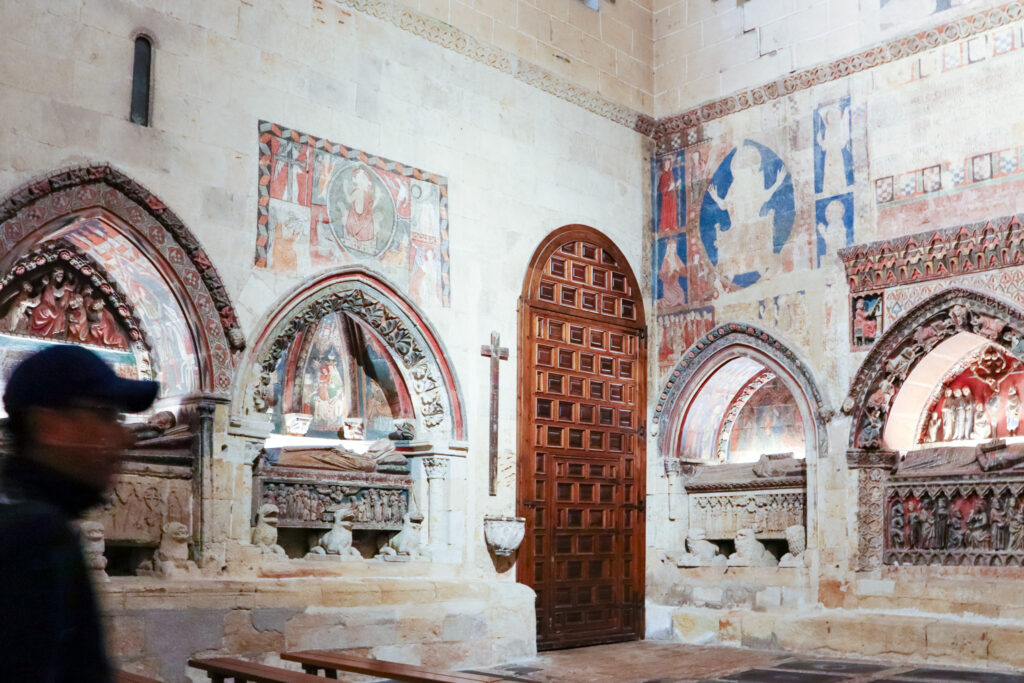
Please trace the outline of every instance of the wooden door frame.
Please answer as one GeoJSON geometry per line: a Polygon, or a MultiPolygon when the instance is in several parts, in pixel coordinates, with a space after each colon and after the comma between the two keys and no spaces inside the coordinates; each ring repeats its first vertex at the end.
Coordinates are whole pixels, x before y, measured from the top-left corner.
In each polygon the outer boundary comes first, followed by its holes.
{"type": "MultiPolygon", "coordinates": [[[[648,341],[646,315],[643,295],[629,261],[611,239],[598,230],[582,224],[570,224],[557,229],[548,234],[535,251],[524,276],[524,287],[518,302],[518,405],[516,471],[516,516],[526,517],[526,531],[523,544],[529,544],[531,558],[535,558],[532,533],[533,509],[523,503],[530,498],[530,482],[521,474],[522,455],[533,450],[531,433],[526,424],[532,425],[532,394],[528,391],[530,372],[535,372],[535,360],[532,355],[532,346],[535,342],[532,320],[533,310],[558,315],[572,315],[584,320],[632,332],[637,335],[637,399],[636,410],[638,425],[635,429],[635,475],[637,501],[631,505],[636,512],[634,530],[637,540],[633,584],[636,597],[636,638],[624,637],[613,639],[597,637],[575,641],[565,648],[643,639],[645,632],[647,454],[646,422],[647,418],[647,351],[648,341]],[[599,313],[571,309],[539,300],[537,293],[544,265],[563,244],[575,241],[588,241],[609,252],[626,276],[634,294],[635,324],[618,323],[599,313]]],[[[533,564],[517,561],[516,582],[532,586],[533,564]]],[[[546,554],[553,558],[553,548],[546,554]]]]}

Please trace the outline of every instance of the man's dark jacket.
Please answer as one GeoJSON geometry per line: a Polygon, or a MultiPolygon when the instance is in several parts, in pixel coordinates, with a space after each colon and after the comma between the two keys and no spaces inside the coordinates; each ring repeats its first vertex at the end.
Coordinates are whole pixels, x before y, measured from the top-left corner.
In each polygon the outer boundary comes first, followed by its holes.
{"type": "Polygon", "coordinates": [[[76,530],[71,523],[85,510],[100,501],[101,493],[27,458],[12,456],[5,459],[0,470],[0,682],[65,683],[110,683],[112,678],[106,654],[96,601],[76,530]]]}

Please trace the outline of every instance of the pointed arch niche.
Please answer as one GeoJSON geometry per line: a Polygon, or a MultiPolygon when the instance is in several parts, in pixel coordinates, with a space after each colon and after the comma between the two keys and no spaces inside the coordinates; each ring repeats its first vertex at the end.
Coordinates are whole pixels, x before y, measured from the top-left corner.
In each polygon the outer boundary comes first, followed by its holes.
{"type": "Polygon", "coordinates": [[[162,387],[152,416],[129,425],[137,435],[137,445],[129,451],[107,506],[92,515],[104,526],[109,574],[131,574],[159,543],[164,523],[174,521],[187,525],[197,558],[209,538],[211,512],[204,491],[211,487],[208,463],[214,451],[214,414],[217,403],[225,403],[234,378],[234,356],[246,347],[231,302],[216,270],[193,234],[158,197],[121,172],[105,164],[59,170],[16,189],[0,206],[0,377],[33,351],[50,344],[76,344],[93,348],[124,377],[157,379],[162,387]]]}
{"type": "Polygon", "coordinates": [[[432,559],[453,558],[462,540],[452,538],[450,503],[441,499],[444,478],[464,478],[465,422],[457,381],[440,338],[415,305],[382,277],[360,266],[324,274],[283,296],[264,320],[245,362],[247,382],[240,383],[232,399],[233,433],[244,440],[253,466],[253,521],[261,506],[277,506],[281,545],[290,557],[303,557],[309,550],[309,529],[329,529],[337,505],[351,507],[356,547],[368,558],[404,524],[425,525],[432,559]]]}
{"type": "Polygon", "coordinates": [[[1024,439],[1020,434],[1020,394],[1024,389],[1024,310],[992,295],[955,287],[927,299],[906,313],[877,341],[859,370],[842,409],[852,417],[848,456],[849,465],[861,470],[858,517],[861,537],[859,566],[871,570],[883,564],[1021,566],[1024,562],[1024,439]]]}
{"type": "MultiPolygon", "coordinates": [[[[827,454],[823,400],[807,368],[787,346],[764,331],[743,323],[729,323],[717,326],[685,352],[661,392],[653,420],[659,449],[668,479],[668,518],[679,521],[686,536],[702,535],[729,554],[740,530],[751,529],[777,560],[787,552],[787,527],[805,526],[808,546],[814,548],[813,517],[805,512],[813,507],[816,462],[827,454]]],[[[703,561],[687,554],[679,566],[695,566],[703,561]]],[[[679,536],[673,542],[682,546],[679,536]]]]}

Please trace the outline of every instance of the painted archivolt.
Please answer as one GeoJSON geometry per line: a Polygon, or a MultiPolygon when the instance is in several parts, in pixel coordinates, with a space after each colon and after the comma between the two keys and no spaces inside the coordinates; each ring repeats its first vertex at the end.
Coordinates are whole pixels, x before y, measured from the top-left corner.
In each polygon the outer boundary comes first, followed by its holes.
{"type": "Polygon", "coordinates": [[[62,170],[22,186],[0,203],[0,254],[10,254],[23,239],[59,218],[75,212],[98,208],[103,209],[130,225],[148,240],[175,272],[196,309],[205,336],[210,371],[203,381],[206,389],[224,394],[230,390],[234,369],[233,353],[245,349],[245,340],[226,289],[209,257],[178,216],[156,196],[124,174],[108,165],[99,164],[62,170]]]}
{"type": "Polygon", "coordinates": [[[1015,266],[1024,265],[1024,224],[1021,216],[1009,216],[987,221],[850,247],[840,250],[851,292],[855,294],[926,281],[1015,266]]]}
{"type": "Polygon", "coordinates": [[[367,324],[393,353],[410,380],[407,385],[418,401],[418,414],[425,426],[431,429],[442,427],[451,413],[451,408],[436,360],[432,356],[422,335],[396,307],[378,292],[360,282],[349,281],[332,285],[299,307],[291,318],[281,323],[270,337],[271,341],[259,359],[260,382],[253,390],[254,407],[261,412],[269,407],[271,399],[270,395],[278,362],[288,350],[299,332],[334,312],[346,313],[367,324]]]}
{"type": "Polygon", "coordinates": [[[880,449],[882,436],[892,401],[917,363],[941,342],[962,332],[972,333],[987,339],[1017,355],[1024,350],[1019,344],[1024,337],[1024,316],[1011,305],[989,296],[956,287],[937,295],[906,314],[874,346],[858,373],[843,406],[843,411],[855,417],[850,437],[850,448],[880,449]]]}
{"type": "MultiPolygon", "coordinates": [[[[743,344],[751,346],[767,354],[791,370],[805,396],[811,401],[819,436],[818,453],[827,453],[824,425],[831,417],[831,413],[825,408],[823,399],[807,368],[789,348],[766,332],[751,325],[736,323],[728,323],[714,328],[685,352],[668,379],[659,397],[652,420],[655,426],[654,433],[658,434],[660,429],[659,423],[666,413],[671,413],[683,390],[698,370],[705,359],[734,344],[743,344]]],[[[662,429],[658,439],[664,452],[666,432],[662,429]]]]}
{"type": "Polygon", "coordinates": [[[753,396],[764,386],[777,376],[773,373],[766,370],[755,377],[734,397],[723,418],[716,444],[716,460],[723,463],[728,455],[732,431],[741,412],[753,396]]]}
{"type": "Polygon", "coordinates": [[[124,351],[130,349],[146,358],[150,349],[143,330],[127,299],[98,264],[71,244],[62,241],[48,242],[19,259],[0,281],[0,334],[10,334],[54,341],[89,344],[124,351]]]}

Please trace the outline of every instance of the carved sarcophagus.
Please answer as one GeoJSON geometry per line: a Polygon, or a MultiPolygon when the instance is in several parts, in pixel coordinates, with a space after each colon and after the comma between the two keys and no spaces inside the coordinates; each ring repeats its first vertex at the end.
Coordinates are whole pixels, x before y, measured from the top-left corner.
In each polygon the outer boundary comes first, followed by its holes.
{"type": "Polygon", "coordinates": [[[885,486],[884,563],[892,565],[945,565],[1022,566],[1024,562],[1024,444],[1007,445],[1001,441],[975,446],[921,449],[907,454],[885,486]]]}
{"type": "Polygon", "coordinates": [[[395,450],[393,442],[383,439],[369,445],[363,453],[343,445],[327,446],[299,446],[263,449],[255,470],[253,515],[263,506],[269,504],[278,507],[278,528],[328,529],[333,525],[333,509],[342,506],[352,509],[352,528],[358,530],[400,530],[410,506],[412,482],[408,460],[395,450]]]}
{"type": "Polygon", "coordinates": [[[708,539],[734,539],[740,529],[753,529],[759,539],[785,539],[787,527],[805,524],[806,492],[806,473],[804,460],[790,457],[768,455],[753,463],[725,464],[699,467],[694,475],[687,480],[685,485],[689,502],[689,527],[703,529],[708,539]]]}

